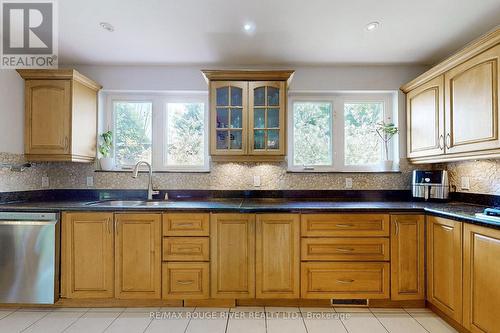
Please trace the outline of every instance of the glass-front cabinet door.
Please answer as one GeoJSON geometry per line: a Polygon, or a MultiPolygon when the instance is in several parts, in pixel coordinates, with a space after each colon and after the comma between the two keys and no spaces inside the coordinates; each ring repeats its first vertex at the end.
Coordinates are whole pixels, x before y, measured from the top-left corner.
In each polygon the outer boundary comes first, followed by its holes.
{"type": "Polygon", "coordinates": [[[248,106],[247,102],[248,94],[248,82],[232,81],[213,81],[211,84],[211,146],[211,155],[243,155],[247,154],[247,114],[248,106]]]}
{"type": "Polygon", "coordinates": [[[285,124],[285,112],[286,108],[285,101],[285,82],[275,81],[262,81],[258,82],[249,82],[249,154],[254,155],[285,155],[285,136],[284,132],[285,124]]]}

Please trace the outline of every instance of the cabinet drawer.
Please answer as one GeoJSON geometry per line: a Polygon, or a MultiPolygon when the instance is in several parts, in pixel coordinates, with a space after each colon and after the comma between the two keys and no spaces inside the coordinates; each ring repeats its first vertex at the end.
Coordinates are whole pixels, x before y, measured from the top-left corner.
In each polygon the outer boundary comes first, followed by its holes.
{"type": "Polygon", "coordinates": [[[346,299],[358,298],[375,299],[385,299],[389,298],[389,263],[368,263],[364,262],[356,263],[338,263],[334,262],[322,263],[301,263],[301,298],[331,299],[329,298],[346,299]]]}
{"type": "Polygon", "coordinates": [[[163,263],[163,267],[162,271],[163,275],[162,281],[163,299],[205,299],[209,298],[209,263],[177,263],[169,262],[167,263],[163,263]]]}
{"type": "Polygon", "coordinates": [[[352,237],[380,237],[389,236],[389,214],[305,214],[301,216],[301,235],[308,237],[337,237],[341,236],[352,237]]]}
{"type": "Polygon", "coordinates": [[[209,214],[183,213],[176,213],[172,214],[163,214],[163,236],[209,236],[209,214]]]}
{"type": "Polygon", "coordinates": [[[301,241],[301,259],[305,261],[387,261],[390,259],[389,238],[303,238],[301,241]]]}
{"type": "Polygon", "coordinates": [[[167,237],[163,239],[163,261],[209,261],[209,237],[167,237]]]}

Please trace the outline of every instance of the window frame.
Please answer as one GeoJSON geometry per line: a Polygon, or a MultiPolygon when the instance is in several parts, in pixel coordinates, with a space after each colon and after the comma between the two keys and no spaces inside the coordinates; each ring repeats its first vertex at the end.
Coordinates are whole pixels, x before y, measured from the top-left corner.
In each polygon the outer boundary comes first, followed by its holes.
{"type": "MultiPolygon", "coordinates": [[[[103,92],[106,102],[104,107],[103,130],[111,129],[116,134],[114,102],[152,102],[152,159],[151,164],[154,172],[184,172],[188,173],[205,172],[210,171],[209,143],[208,92],[202,91],[170,91],[168,92],[154,92],[150,93],[142,92],[103,92]],[[199,166],[168,166],[166,163],[167,155],[165,150],[167,143],[167,136],[166,132],[168,127],[167,106],[168,103],[204,103],[204,164],[199,166]]],[[[115,164],[113,171],[131,171],[134,166],[115,164]]],[[[116,164],[115,153],[115,146],[112,147],[111,155],[116,164]]],[[[147,169],[143,166],[141,170],[147,169]]]]}
{"type": "MultiPolygon", "coordinates": [[[[394,162],[395,168],[388,170],[384,169],[382,164],[366,165],[345,165],[345,120],[344,107],[345,103],[381,102],[384,104],[383,111],[383,120],[386,122],[393,122],[397,124],[397,114],[394,105],[395,96],[394,92],[327,92],[319,93],[297,92],[290,92],[288,99],[288,114],[287,118],[288,124],[288,172],[313,173],[338,172],[389,172],[394,171],[399,168],[398,164],[399,160],[397,147],[399,141],[394,139],[390,142],[389,149],[389,155],[394,162]],[[306,168],[293,164],[294,157],[294,102],[323,102],[328,101],[332,103],[332,155],[333,161],[332,165],[326,166],[314,166],[306,168]]],[[[381,161],[383,161],[383,149],[381,149],[381,161]]]]}

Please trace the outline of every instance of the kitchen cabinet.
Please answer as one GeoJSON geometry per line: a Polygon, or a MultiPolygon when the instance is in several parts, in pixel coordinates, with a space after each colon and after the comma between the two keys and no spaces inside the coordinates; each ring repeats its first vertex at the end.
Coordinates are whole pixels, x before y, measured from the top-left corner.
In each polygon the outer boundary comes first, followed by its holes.
{"type": "Polygon", "coordinates": [[[300,220],[298,214],[258,214],[256,217],[256,298],[300,298],[300,220]]]}
{"type": "Polygon", "coordinates": [[[425,299],[425,271],[424,267],[425,263],[425,219],[423,215],[391,215],[391,300],[414,300],[425,299]]]}
{"type": "Polygon", "coordinates": [[[385,214],[303,214],[301,217],[301,235],[304,237],[380,237],[389,236],[389,215],[385,214]]]}
{"type": "Polygon", "coordinates": [[[462,323],[462,235],[462,223],[457,221],[432,216],[427,219],[427,301],[433,305],[458,323],[462,323]]]}
{"type": "Polygon", "coordinates": [[[500,307],[500,288],[498,284],[498,279],[500,275],[500,230],[491,229],[469,224],[464,224],[464,256],[463,279],[464,292],[463,295],[463,326],[472,332],[500,332],[500,319],[498,315],[498,310],[500,307]]]}
{"type": "Polygon", "coordinates": [[[286,114],[287,110],[286,99],[287,86],[292,77],[293,71],[230,71],[204,70],[203,73],[209,84],[210,98],[210,153],[213,160],[256,161],[283,160],[286,153],[286,114]]]}
{"type": "Polygon", "coordinates": [[[409,158],[415,158],[425,156],[432,156],[444,154],[445,145],[444,98],[444,77],[441,75],[408,92],[407,97],[407,154],[409,158]]]}
{"type": "Polygon", "coordinates": [[[201,213],[168,213],[163,215],[163,236],[208,236],[210,228],[209,223],[209,214],[201,213]]]}
{"type": "Polygon", "coordinates": [[[61,296],[65,298],[111,298],[114,294],[114,250],[113,213],[89,213],[77,212],[75,213],[63,213],[62,218],[61,274],[61,296]]]}
{"type": "Polygon", "coordinates": [[[466,47],[402,87],[401,90],[407,94],[407,157],[414,163],[433,163],[471,159],[500,157],[500,135],[499,131],[500,121],[499,113],[500,85],[500,29],[499,27],[466,47]]]}
{"type": "Polygon", "coordinates": [[[209,299],[209,263],[195,263],[173,262],[163,263],[162,286],[164,299],[209,299]]]}
{"type": "Polygon", "coordinates": [[[101,86],[74,70],[69,69],[57,70],[44,70],[40,69],[30,70],[25,69],[17,71],[25,80],[25,156],[30,161],[56,161],[91,162],[95,159],[97,143],[97,94],[101,86]]]}
{"type": "Polygon", "coordinates": [[[127,299],[159,299],[161,295],[161,214],[115,214],[115,231],[116,235],[115,240],[115,254],[116,258],[115,263],[115,294],[116,298],[127,299]]]}
{"type": "Polygon", "coordinates": [[[249,214],[212,214],[210,222],[211,226],[210,234],[211,256],[211,298],[255,298],[255,215],[249,214]]]}

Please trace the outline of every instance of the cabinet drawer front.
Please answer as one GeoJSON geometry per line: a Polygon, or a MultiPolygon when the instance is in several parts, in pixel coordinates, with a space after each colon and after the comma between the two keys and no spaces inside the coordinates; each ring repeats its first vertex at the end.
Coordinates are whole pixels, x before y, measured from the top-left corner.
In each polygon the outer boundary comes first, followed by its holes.
{"type": "Polygon", "coordinates": [[[163,239],[163,261],[209,261],[209,237],[167,237],[163,239]]]}
{"type": "Polygon", "coordinates": [[[302,263],[301,268],[302,272],[301,277],[301,292],[303,298],[312,298],[327,299],[331,298],[344,299],[358,298],[377,299],[384,299],[389,298],[389,263],[339,263],[329,262],[327,263],[302,263]]]}
{"type": "Polygon", "coordinates": [[[390,243],[388,238],[303,238],[301,241],[301,259],[305,261],[388,261],[390,257],[389,245],[390,243]]]}
{"type": "Polygon", "coordinates": [[[163,279],[162,283],[163,287],[163,299],[204,299],[209,298],[209,263],[168,263],[163,263],[163,279]]]}
{"type": "Polygon", "coordinates": [[[302,236],[319,237],[337,236],[358,237],[380,237],[389,236],[389,215],[385,214],[303,214],[301,220],[302,236]]]}
{"type": "Polygon", "coordinates": [[[163,236],[209,236],[209,214],[183,213],[176,213],[174,214],[163,214],[163,236]]]}

